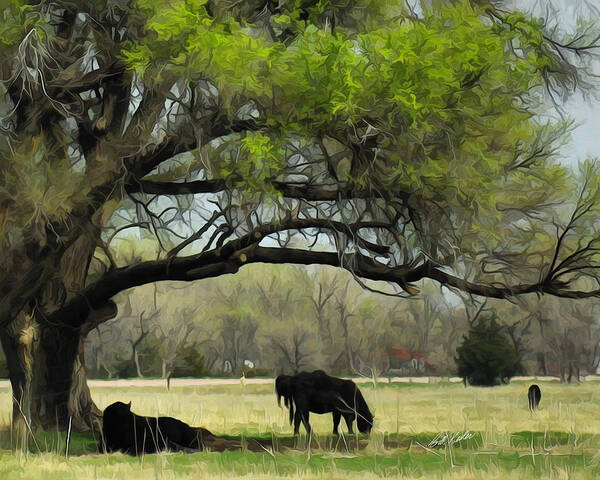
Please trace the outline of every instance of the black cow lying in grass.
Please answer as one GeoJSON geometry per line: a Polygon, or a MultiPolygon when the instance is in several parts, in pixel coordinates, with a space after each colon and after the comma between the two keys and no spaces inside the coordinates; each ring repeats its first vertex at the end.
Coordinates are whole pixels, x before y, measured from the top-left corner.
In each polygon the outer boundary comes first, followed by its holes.
{"type": "Polygon", "coordinates": [[[332,412],[333,416],[333,433],[337,435],[339,423],[343,415],[351,435],[353,433],[352,422],[356,420],[359,432],[369,433],[373,423],[373,417],[359,389],[352,381],[331,377],[321,370],[312,372],[302,372],[294,376],[282,375],[276,378],[275,386],[279,405],[282,396],[284,400],[284,405],[289,408],[289,415],[290,423],[294,422],[294,433],[298,434],[301,421],[309,434],[311,430],[309,422],[309,412],[320,414],[332,412]]]}
{"type": "Polygon", "coordinates": [[[207,447],[219,450],[240,447],[236,442],[219,439],[209,431],[200,427],[192,427],[181,421],[170,417],[145,417],[134,414],[130,409],[132,403],[115,402],[107,407],[103,413],[103,441],[104,449],[109,452],[120,451],[133,455],[144,453],[153,453],[166,450],[175,451],[193,452],[200,451],[207,447]]]}

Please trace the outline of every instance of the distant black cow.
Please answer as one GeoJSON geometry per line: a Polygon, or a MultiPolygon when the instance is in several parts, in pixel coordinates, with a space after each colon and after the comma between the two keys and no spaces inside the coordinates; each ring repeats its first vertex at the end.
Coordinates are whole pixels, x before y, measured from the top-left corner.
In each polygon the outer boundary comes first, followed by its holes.
{"type": "Polygon", "coordinates": [[[290,423],[294,422],[294,433],[298,435],[300,423],[303,423],[308,433],[312,432],[309,422],[309,412],[320,414],[332,412],[333,416],[333,433],[337,435],[339,423],[343,415],[351,435],[353,433],[352,422],[356,420],[359,431],[365,433],[369,433],[373,423],[373,417],[359,389],[352,381],[331,377],[321,370],[311,372],[302,372],[294,376],[288,376],[282,375],[277,378],[275,384],[278,401],[283,397],[285,406],[289,408],[290,423]]]}
{"type": "Polygon", "coordinates": [[[116,402],[108,406],[103,413],[103,444],[106,451],[120,451],[133,455],[144,453],[153,453],[166,450],[179,451],[199,451],[218,442],[216,437],[208,430],[198,427],[192,427],[181,421],[170,417],[147,417],[136,415],[130,411],[131,403],[116,402]]]}
{"type": "Polygon", "coordinates": [[[541,399],[541,392],[539,387],[538,386],[534,384],[529,387],[528,394],[529,408],[531,411],[535,410],[538,406],[541,399]]]}

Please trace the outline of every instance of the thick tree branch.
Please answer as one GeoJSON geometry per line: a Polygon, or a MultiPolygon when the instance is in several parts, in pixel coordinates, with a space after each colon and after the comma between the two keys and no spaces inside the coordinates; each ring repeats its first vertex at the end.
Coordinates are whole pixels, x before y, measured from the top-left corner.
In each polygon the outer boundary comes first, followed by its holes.
{"type": "MultiPolygon", "coordinates": [[[[286,197],[304,199],[308,201],[332,201],[340,199],[379,197],[376,193],[366,189],[354,188],[350,186],[341,186],[337,188],[332,188],[322,185],[295,184],[278,181],[274,181],[272,185],[286,197]]],[[[127,185],[127,189],[130,193],[141,192],[149,194],[172,195],[198,194],[205,193],[214,193],[226,190],[228,188],[224,180],[219,179],[177,183],[171,182],[157,182],[145,180],[134,181],[127,185]]]]}
{"type": "Polygon", "coordinates": [[[158,281],[189,281],[214,277],[229,273],[236,273],[243,265],[252,263],[291,264],[309,265],[314,264],[335,266],[351,270],[357,277],[378,281],[388,281],[404,286],[422,279],[427,278],[437,281],[448,287],[453,287],[475,295],[496,298],[507,298],[529,293],[545,293],[566,298],[585,298],[600,296],[600,290],[587,291],[573,291],[547,284],[526,284],[503,287],[473,283],[450,274],[427,262],[417,266],[407,265],[396,267],[389,267],[359,253],[346,253],[310,251],[299,249],[262,247],[258,246],[259,239],[253,232],[218,249],[192,256],[144,262],[107,272],[104,277],[88,287],[48,320],[55,322],[65,318],[71,318],[71,327],[79,329],[81,320],[92,310],[100,308],[112,297],[122,290],[158,281]]]}
{"type": "Polygon", "coordinates": [[[62,94],[66,91],[75,94],[95,89],[104,80],[112,76],[124,74],[126,68],[125,64],[119,60],[115,60],[107,64],[100,68],[87,73],[81,76],[80,71],[84,58],[82,56],[63,70],[53,79],[48,82],[48,88],[55,89],[57,93],[62,94]]]}
{"type": "MultiPolygon", "coordinates": [[[[176,135],[170,135],[160,144],[151,149],[147,149],[135,156],[129,162],[130,166],[129,170],[135,177],[126,185],[129,192],[143,191],[150,193],[164,193],[162,192],[151,192],[144,188],[145,181],[136,180],[143,177],[160,164],[179,154],[192,151],[206,145],[213,140],[238,132],[258,130],[259,126],[255,123],[242,120],[231,122],[225,117],[221,117],[215,123],[208,125],[207,131],[203,131],[202,139],[198,139],[189,135],[183,136],[181,132],[176,135]]],[[[140,105],[136,115],[144,119],[146,115],[140,111],[144,105],[140,105]]],[[[182,193],[207,193],[203,191],[199,192],[179,192],[182,193]]],[[[155,122],[151,122],[148,127],[154,127],[155,122]]],[[[166,99],[162,98],[161,109],[166,99]]],[[[133,129],[134,136],[140,134],[133,129]]],[[[224,184],[221,190],[225,189],[224,184]]]]}
{"type": "Polygon", "coordinates": [[[225,181],[221,179],[215,180],[207,180],[188,182],[177,183],[163,182],[156,182],[144,180],[134,181],[127,186],[128,193],[136,193],[138,192],[148,194],[171,195],[199,194],[204,193],[214,193],[226,190],[226,186],[225,181]]]}

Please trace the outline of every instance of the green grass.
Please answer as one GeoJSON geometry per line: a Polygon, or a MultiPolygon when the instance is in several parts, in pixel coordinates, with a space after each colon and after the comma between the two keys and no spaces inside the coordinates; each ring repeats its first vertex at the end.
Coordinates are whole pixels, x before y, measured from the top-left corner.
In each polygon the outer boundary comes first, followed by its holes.
{"type": "Polygon", "coordinates": [[[597,478],[600,474],[600,406],[599,383],[564,386],[555,382],[541,383],[543,397],[540,410],[532,415],[527,409],[527,383],[515,383],[491,389],[465,388],[459,384],[419,384],[361,385],[361,389],[375,414],[375,426],[370,438],[351,436],[336,438],[330,435],[331,415],[311,415],[315,435],[309,449],[307,437],[294,438],[287,420],[287,410],[278,409],[272,385],[241,385],[163,388],[154,387],[94,388],[92,393],[100,409],[116,400],[131,401],[133,411],[142,415],[172,415],[194,425],[201,425],[216,433],[242,442],[245,448],[234,452],[165,453],[140,457],[96,453],[96,442],[90,435],[72,434],[69,459],[65,457],[65,433],[38,431],[28,453],[12,448],[8,427],[10,415],[10,391],[0,389],[0,419],[5,426],[0,433],[0,479],[34,479],[127,478],[148,480],[152,478],[194,479],[199,478],[359,478],[363,480],[378,478],[518,479],[525,478],[597,478]],[[432,440],[442,434],[459,434],[469,432],[468,438],[454,444],[433,446],[432,440]]]}

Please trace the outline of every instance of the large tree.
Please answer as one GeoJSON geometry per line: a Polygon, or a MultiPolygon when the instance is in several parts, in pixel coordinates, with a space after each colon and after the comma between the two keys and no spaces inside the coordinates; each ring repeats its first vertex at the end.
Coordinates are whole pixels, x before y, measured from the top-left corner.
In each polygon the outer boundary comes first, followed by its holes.
{"type": "Polygon", "coordinates": [[[468,293],[500,298],[534,292],[574,298],[597,296],[599,174],[592,163],[584,164],[579,184],[553,158],[568,123],[548,120],[543,107],[580,87],[590,87],[587,63],[595,49],[593,29],[585,24],[571,35],[562,33],[551,19],[544,21],[491,1],[290,0],[286,1],[128,0],[49,1],[3,0],[0,28],[0,336],[7,359],[14,398],[13,421],[46,427],[64,427],[71,416],[77,429],[91,428],[97,413],[85,384],[82,338],[95,326],[117,314],[113,296],[124,289],[162,280],[190,281],[237,272],[243,265],[256,262],[336,265],[349,270],[366,288],[376,288],[368,280],[391,281],[398,296],[415,294],[414,282],[426,277],[468,293]],[[157,241],[156,257],[117,256],[118,240],[131,234],[157,241]]]}

